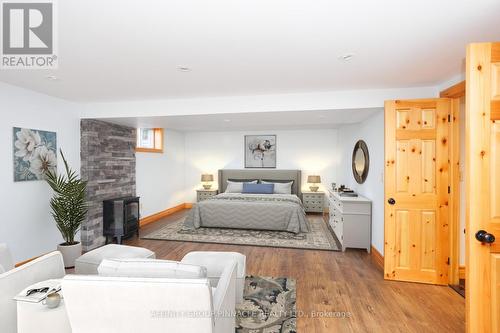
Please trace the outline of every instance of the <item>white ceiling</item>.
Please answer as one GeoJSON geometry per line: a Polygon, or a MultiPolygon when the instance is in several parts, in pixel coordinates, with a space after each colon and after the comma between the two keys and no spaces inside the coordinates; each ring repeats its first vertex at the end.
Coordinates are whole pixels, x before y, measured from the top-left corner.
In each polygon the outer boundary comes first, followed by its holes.
{"type": "Polygon", "coordinates": [[[59,69],[49,72],[42,70],[0,70],[1,81],[75,101],[111,101],[135,99],[246,95],[434,85],[460,73],[465,53],[465,45],[470,42],[500,40],[500,0],[457,1],[453,0],[415,0],[411,1],[389,0],[361,0],[343,1],[321,0],[177,0],[167,1],[145,0],[58,0],[59,24],[59,69]],[[337,57],[354,52],[355,58],[347,63],[339,61],[337,57]],[[177,66],[189,66],[192,70],[188,72],[178,71],[177,66]],[[60,79],[52,82],[45,77],[51,73],[60,79]]]}
{"type": "Polygon", "coordinates": [[[357,110],[340,110],[290,111],[247,113],[237,113],[194,115],[170,116],[144,117],[110,118],[100,118],[99,120],[105,121],[136,128],[160,128],[171,129],[184,132],[199,131],[225,131],[258,130],[305,129],[336,128],[342,125],[350,124],[359,122],[367,118],[377,112],[382,112],[383,108],[368,108],[357,110]]]}

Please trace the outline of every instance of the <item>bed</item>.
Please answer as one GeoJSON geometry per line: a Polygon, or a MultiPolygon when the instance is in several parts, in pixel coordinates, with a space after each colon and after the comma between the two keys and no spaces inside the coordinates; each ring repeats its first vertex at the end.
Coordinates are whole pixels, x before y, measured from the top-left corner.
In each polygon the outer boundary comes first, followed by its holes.
{"type": "Polygon", "coordinates": [[[268,230],[285,231],[296,233],[309,232],[309,225],[300,198],[301,174],[300,170],[234,170],[224,169],[218,171],[218,182],[220,194],[209,199],[198,203],[191,209],[186,218],[184,225],[187,228],[213,227],[222,228],[268,230]],[[253,180],[266,181],[279,183],[293,181],[291,190],[292,194],[257,194],[225,193],[228,181],[240,182],[247,182],[253,180]]]}

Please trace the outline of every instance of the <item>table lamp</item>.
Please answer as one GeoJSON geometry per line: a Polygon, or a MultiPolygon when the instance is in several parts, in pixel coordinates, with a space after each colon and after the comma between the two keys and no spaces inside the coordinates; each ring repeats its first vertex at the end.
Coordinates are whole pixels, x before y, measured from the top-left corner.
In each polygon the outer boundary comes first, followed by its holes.
{"type": "Polygon", "coordinates": [[[321,179],[319,175],[312,175],[308,176],[308,183],[313,184],[308,188],[313,192],[317,192],[319,188],[320,187],[316,185],[319,183],[321,183],[321,179]]]}
{"type": "Polygon", "coordinates": [[[201,180],[203,187],[205,190],[209,190],[210,189],[212,185],[211,182],[213,182],[214,178],[212,174],[202,174],[201,176],[201,180]]]}

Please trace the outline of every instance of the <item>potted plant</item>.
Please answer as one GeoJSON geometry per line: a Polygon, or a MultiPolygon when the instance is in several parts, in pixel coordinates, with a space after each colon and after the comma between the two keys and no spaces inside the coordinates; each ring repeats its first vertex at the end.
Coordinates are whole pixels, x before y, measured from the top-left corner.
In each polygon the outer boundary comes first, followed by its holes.
{"type": "Polygon", "coordinates": [[[87,206],[85,197],[87,182],[80,179],[74,170],[70,169],[61,149],[60,151],[65,169],[65,174],[57,175],[56,171],[48,171],[46,174],[46,181],[53,190],[54,194],[50,201],[51,213],[60,232],[65,241],[56,247],[62,254],[64,262],[66,268],[74,267],[75,260],[82,254],[82,247],[81,243],[75,240],[75,236],[86,216],[87,212],[87,206]]]}

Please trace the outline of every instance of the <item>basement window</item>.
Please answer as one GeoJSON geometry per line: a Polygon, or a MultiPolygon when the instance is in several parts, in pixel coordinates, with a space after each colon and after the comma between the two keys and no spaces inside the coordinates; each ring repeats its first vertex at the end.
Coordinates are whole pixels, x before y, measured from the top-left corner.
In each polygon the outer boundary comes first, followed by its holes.
{"type": "Polygon", "coordinates": [[[159,128],[137,128],[137,137],[136,152],[163,153],[163,129],[159,128]]]}

